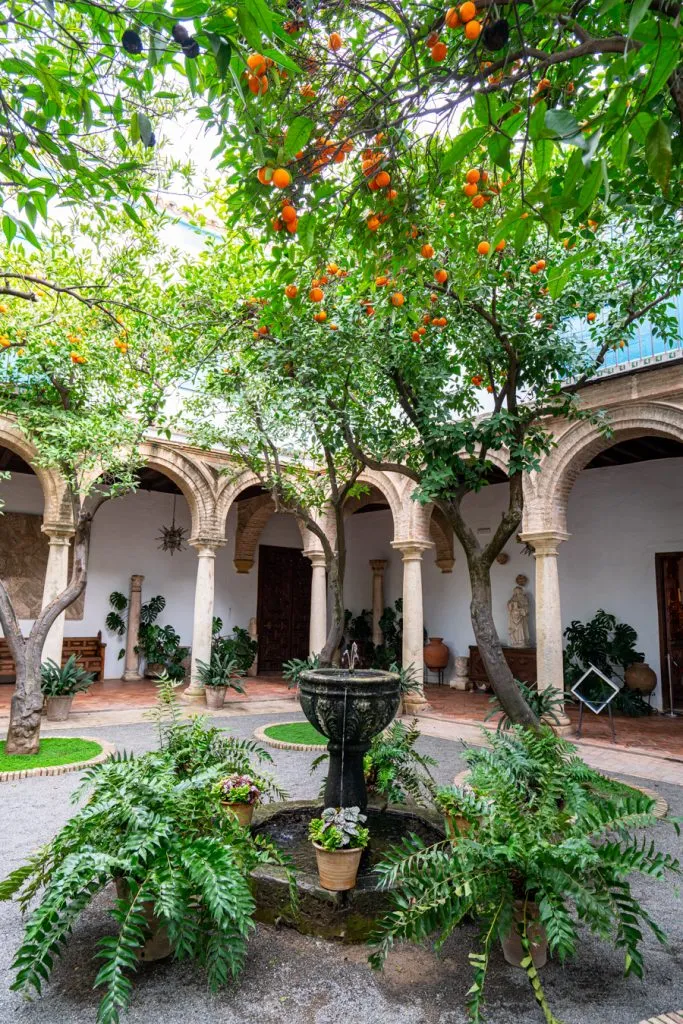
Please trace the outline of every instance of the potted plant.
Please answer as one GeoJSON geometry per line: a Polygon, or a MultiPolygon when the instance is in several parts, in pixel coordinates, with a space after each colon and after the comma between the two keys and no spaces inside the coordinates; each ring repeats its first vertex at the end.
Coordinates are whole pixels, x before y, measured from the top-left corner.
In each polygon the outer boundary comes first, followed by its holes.
{"type": "Polygon", "coordinates": [[[41,666],[41,688],[45,699],[46,713],[48,721],[64,721],[68,719],[74,697],[77,693],[87,691],[94,681],[94,675],[84,670],[77,662],[75,656],[71,655],[62,667],[51,659],[47,659],[41,666]]]}
{"type": "Polygon", "coordinates": [[[251,823],[255,808],[261,798],[263,790],[259,780],[247,774],[234,773],[218,781],[217,790],[222,806],[236,817],[241,827],[248,827],[251,823]]]}
{"type": "Polygon", "coordinates": [[[199,661],[197,665],[198,680],[204,685],[205,700],[207,707],[216,710],[223,707],[227,689],[231,688],[240,693],[245,693],[239,681],[244,675],[244,671],[239,665],[237,660],[231,656],[230,649],[214,646],[212,650],[209,664],[199,661]]]}
{"type": "Polygon", "coordinates": [[[633,872],[660,877],[668,871],[680,873],[678,861],[643,840],[638,831],[654,824],[654,799],[598,774],[575,755],[575,749],[546,726],[535,732],[516,725],[506,732],[488,734],[492,749],[469,749],[464,755],[470,766],[469,785],[480,805],[455,843],[448,839],[426,848],[417,837],[408,837],[375,867],[384,888],[391,889],[392,910],[379,924],[371,940],[376,947],[370,962],[379,968],[395,940],[424,941],[431,933],[439,942],[470,917],[480,925],[481,947],[470,954],[475,980],[466,997],[471,1018],[480,1022],[482,998],[493,943],[502,942],[506,959],[525,970],[546,1021],[555,1021],[538,974],[547,952],[561,960],[575,954],[583,924],[603,938],[614,934],[625,957],[626,974],[643,972],[642,931],[647,927],[662,943],[666,939],[630,886],[633,872]]]}
{"type": "Polygon", "coordinates": [[[320,883],[322,887],[331,891],[346,891],[354,888],[362,854],[369,841],[369,830],[362,825],[367,819],[357,806],[349,808],[327,808],[323,810],[322,816],[311,821],[309,827],[309,838],[313,844],[315,851],[320,883]]]}
{"type": "Polygon", "coordinates": [[[248,630],[243,627],[234,626],[231,635],[220,635],[223,624],[221,619],[216,617],[213,621],[213,627],[212,652],[220,652],[221,657],[227,661],[231,660],[235,661],[242,675],[246,674],[256,658],[258,650],[258,644],[250,635],[248,630]]]}
{"type": "Polygon", "coordinates": [[[0,883],[0,899],[16,898],[23,911],[30,910],[22,944],[14,957],[15,989],[40,992],[82,913],[114,882],[117,896],[111,908],[115,931],[99,940],[95,952],[101,966],[94,985],[105,989],[97,1017],[100,1024],[117,1024],[130,1003],[136,960],[172,953],[179,959],[192,959],[205,970],[210,987],[215,990],[239,975],[244,963],[255,907],[249,874],[258,864],[278,864],[290,873],[288,859],[265,837],[254,838],[230,816],[216,813],[215,783],[229,765],[249,763],[249,755],[262,755],[253,743],[235,739],[196,720],[180,724],[171,681],[160,686],[160,702],[155,711],[163,748],[137,756],[116,756],[88,771],[78,793],[88,801],[48,844],[0,883]]]}

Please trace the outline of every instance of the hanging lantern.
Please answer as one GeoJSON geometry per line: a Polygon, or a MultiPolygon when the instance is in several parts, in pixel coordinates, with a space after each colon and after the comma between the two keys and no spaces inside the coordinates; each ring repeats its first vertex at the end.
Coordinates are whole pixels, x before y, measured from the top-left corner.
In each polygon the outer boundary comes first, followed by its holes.
{"type": "Polygon", "coordinates": [[[176,525],[175,519],[176,497],[174,494],[173,498],[172,515],[172,522],[170,526],[162,526],[160,535],[156,539],[161,542],[158,546],[159,550],[168,551],[173,555],[177,551],[182,551],[185,546],[185,541],[186,529],[176,525]]]}

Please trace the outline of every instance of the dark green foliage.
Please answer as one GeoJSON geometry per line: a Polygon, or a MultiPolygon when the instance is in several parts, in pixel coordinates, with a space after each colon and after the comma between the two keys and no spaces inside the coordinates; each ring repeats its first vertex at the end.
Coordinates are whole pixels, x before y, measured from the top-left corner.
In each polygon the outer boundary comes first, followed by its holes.
{"type": "MultiPolygon", "coordinates": [[[[572,687],[592,664],[609,678],[619,680],[623,685],[625,669],[631,664],[644,661],[644,653],[636,650],[637,632],[630,625],[618,622],[615,616],[599,608],[593,618],[585,623],[575,620],[565,629],[566,647],[564,654],[565,685],[572,687]]],[[[635,716],[650,714],[652,710],[640,695],[623,686],[620,692],[614,699],[612,707],[628,715],[635,716]]],[[[581,693],[590,700],[598,701],[604,698],[604,692],[608,687],[593,675],[581,687],[581,693]]]]}
{"type": "Polygon", "coordinates": [[[232,634],[227,636],[219,635],[222,624],[221,619],[214,619],[214,634],[212,642],[212,653],[219,653],[221,659],[227,662],[234,661],[241,672],[245,674],[251,666],[256,656],[258,648],[257,642],[251,638],[247,629],[237,626],[233,627],[232,634]]]}
{"type": "MultiPolygon", "coordinates": [[[[567,695],[559,692],[553,688],[539,689],[528,685],[518,680],[514,680],[522,692],[527,704],[538,718],[556,725],[560,722],[559,716],[563,711],[567,695]]],[[[490,699],[491,708],[485,717],[486,721],[499,714],[501,715],[497,725],[498,730],[509,729],[513,723],[505,712],[498,698],[494,695],[490,699]]]]}
{"type": "Polygon", "coordinates": [[[318,655],[309,655],[308,659],[293,659],[283,664],[283,676],[288,682],[288,688],[293,688],[298,687],[302,673],[319,667],[320,660],[318,655]]]}
{"type": "Polygon", "coordinates": [[[77,693],[87,691],[94,681],[94,675],[88,672],[77,663],[75,655],[71,655],[63,666],[59,665],[50,658],[41,664],[41,689],[44,696],[71,696],[77,693]]]}
{"type": "Polygon", "coordinates": [[[369,830],[362,824],[367,820],[367,816],[361,813],[359,807],[331,808],[323,809],[322,817],[311,820],[309,827],[309,839],[320,846],[329,851],[364,848],[368,845],[370,835],[369,830]]]}
{"type": "MultiPolygon", "coordinates": [[[[160,626],[156,621],[166,605],[166,599],[161,595],[157,595],[141,605],[140,622],[136,652],[144,656],[148,664],[160,664],[171,679],[179,681],[184,678],[185,670],[182,663],[189,655],[189,648],[182,646],[180,636],[172,625],[160,626]]],[[[107,629],[120,637],[125,634],[127,625],[120,613],[128,609],[128,599],[119,592],[111,592],[109,600],[114,610],[107,615],[105,622],[107,629]]],[[[119,660],[125,655],[125,649],[121,648],[118,654],[119,660]]]]}
{"type": "Polygon", "coordinates": [[[154,915],[165,925],[176,959],[192,959],[204,967],[210,987],[216,989],[238,975],[243,966],[254,907],[248,873],[260,863],[288,864],[283,855],[266,839],[254,836],[221,810],[213,787],[223,774],[248,764],[253,746],[217,734],[218,730],[204,729],[200,719],[182,727],[171,717],[163,750],[136,757],[121,755],[87,772],[75,798],[89,796],[84,806],[41,851],[0,883],[0,899],[16,898],[25,912],[37,897],[38,903],[29,916],[23,942],[14,959],[15,989],[40,992],[73,928],[94,897],[113,881],[119,880],[119,894],[112,911],[116,933],[99,941],[96,954],[102,962],[95,984],[106,989],[98,1011],[98,1024],[116,1024],[132,999],[130,974],[137,968],[137,954],[149,935],[146,912],[152,903],[154,915]]]}
{"type": "Polygon", "coordinates": [[[349,610],[345,610],[345,635],[350,642],[357,642],[363,662],[371,667],[385,670],[395,664],[400,665],[402,660],[402,638],[403,634],[402,599],[398,599],[392,607],[385,607],[379,622],[383,637],[383,643],[379,645],[372,644],[372,612],[364,608],[358,616],[353,616],[349,610]]]}
{"type": "Polygon", "coordinates": [[[523,962],[535,996],[548,1024],[556,1022],[531,959],[526,930],[532,919],[532,904],[537,904],[551,954],[562,961],[575,953],[581,923],[623,951],[626,974],[643,975],[643,961],[640,947],[645,927],[661,942],[665,936],[632,892],[628,876],[636,871],[660,880],[668,871],[680,873],[680,865],[672,856],[656,851],[654,843],[638,837],[637,830],[654,825],[653,800],[636,791],[599,775],[576,756],[574,747],[545,728],[536,733],[517,726],[490,736],[492,747],[466,751],[472,799],[478,801],[468,832],[428,847],[413,835],[389,853],[377,868],[384,887],[395,887],[392,910],[379,924],[373,939],[372,965],[379,968],[395,941],[435,938],[439,946],[464,919],[473,916],[480,924],[480,948],[469,956],[475,977],[466,999],[471,1020],[481,1022],[484,987],[492,944],[517,927],[526,956],[523,962]],[[512,913],[519,911],[517,925],[512,913]]]}
{"type": "Polygon", "coordinates": [[[197,666],[197,672],[200,682],[206,687],[230,687],[240,693],[244,693],[244,689],[239,683],[244,674],[244,670],[240,668],[238,662],[231,655],[230,649],[222,646],[214,645],[211,652],[210,664],[198,661],[197,666]]]}

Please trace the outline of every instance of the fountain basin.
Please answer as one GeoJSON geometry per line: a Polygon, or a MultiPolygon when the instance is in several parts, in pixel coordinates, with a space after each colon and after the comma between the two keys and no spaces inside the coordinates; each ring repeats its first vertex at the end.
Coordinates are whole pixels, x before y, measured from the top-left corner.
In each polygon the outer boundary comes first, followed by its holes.
{"type": "Polygon", "coordinates": [[[397,674],[375,670],[347,670],[336,668],[325,668],[303,672],[299,687],[299,696],[302,709],[310,723],[329,740],[328,747],[330,758],[325,794],[325,806],[359,806],[363,811],[368,804],[363,769],[363,756],[368,751],[372,738],[383,730],[394,718],[400,705],[400,679],[397,674]]]}
{"type": "Polygon", "coordinates": [[[289,883],[284,869],[271,865],[259,867],[252,872],[252,885],[257,907],[255,916],[258,921],[274,924],[284,924],[300,932],[349,943],[365,941],[372,931],[376,920],[389,910],[390,890],[380,890],[374,868],[388,849],[410,833],[415,833],[426,843],[433,843],[445,838],[442,816],[421,809],[390,806],[386,811],[369,806],[367,810],[371,841],[361,860],[356,888],[345,892],[331,892],[320,886],[313,847],[307,837],[309,821],[320,814],[322,806],[308,801],[292,801],[263,806],[257,809],[253,831],[276,842],[292,859],[295,868],[299,902],[298,915],[294,914],[289,904],[289,883]]]}

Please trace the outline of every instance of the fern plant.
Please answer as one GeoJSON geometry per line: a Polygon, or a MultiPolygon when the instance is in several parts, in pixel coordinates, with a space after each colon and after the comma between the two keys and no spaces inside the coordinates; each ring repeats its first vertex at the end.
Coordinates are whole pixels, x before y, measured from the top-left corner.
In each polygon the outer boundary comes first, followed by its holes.
{"type": "Polygon", "coordinates": [[[634,871],[656,878],[681,870],[679,862],[636,833],[654,823],[652,799],[622,784],[603,778],[577,757],[572,746],[545,727],[537,733],[517,727],[490,736],[492,747],[466,751],[470,769],[469,785],[478,802],[467,832],[428,847],[414,834],[388,853],[377,868],[383,887],[392,888],[393,909],[376,927],[371,964],[379,968],[396,940],[422,941],[434,936],[440,946],[468,916],[480,923],[480,947],[469,956],[475,978],[466,999],[472,1021],[481,1022],[484,988],[493,942],[517,930],[525,954],[522,963],[547,1024],[557,1024],[531,956],[530,930],[538,916],[545,930],[550,952],[562,962],[576,952],[580,922],[624,952],[625,974],[643,975],[641,944],[645,927],[664,943],[663,933],[631,890],[629,877],[634,871]]]}
{"type": "MultiPolygon", "coordinates": [[[[563,713],[565,702],[573,699],[572,695],[561,692],[551,687],[543,689],[531,686],[515,679],[516,684],[521,691],[525,701],[538,718],[549,724],[560,725],[560,717],[563,713]]],[[[489,700],[491,707],[485,718],[485,722],[500,714],[497,725],[498,731],[509,729],[513,723],[505,711],[497,696],[493,695],[489,700]]]]}
{"type": "Polygon", "coordinates": [[[239,974],[245,961],[247,938],[253,926],[254,902],[249,883],[250,871],[261,863],[280,864],[292,873],[287,858],[266,838],[253,835],[220,809],[214,785],[225,772],[224,760],[188,774],[171,741],[163,750],[136,757],[118,756],[88,772],[75,797],[88,796],[84,806],[40,852],[0,883],[0,899],[16,898],[25,912],[37,897],[39,902],[28,918],[23,941],[14,958],[14,989],[39,992],[76,923],[98,893],[115,880],[119,894],[112,909],[116,933],[99,941],[95,956],[103,962],[94,984],[105,988],[97,1016],[98,1024],[116,1024],[131,1000],[131,976],[137,965],[139,952],[149,935],[149,910],[166,929],[176,959],[193,959],[205,969],[210,988],[217,989],[239,974]]]}

